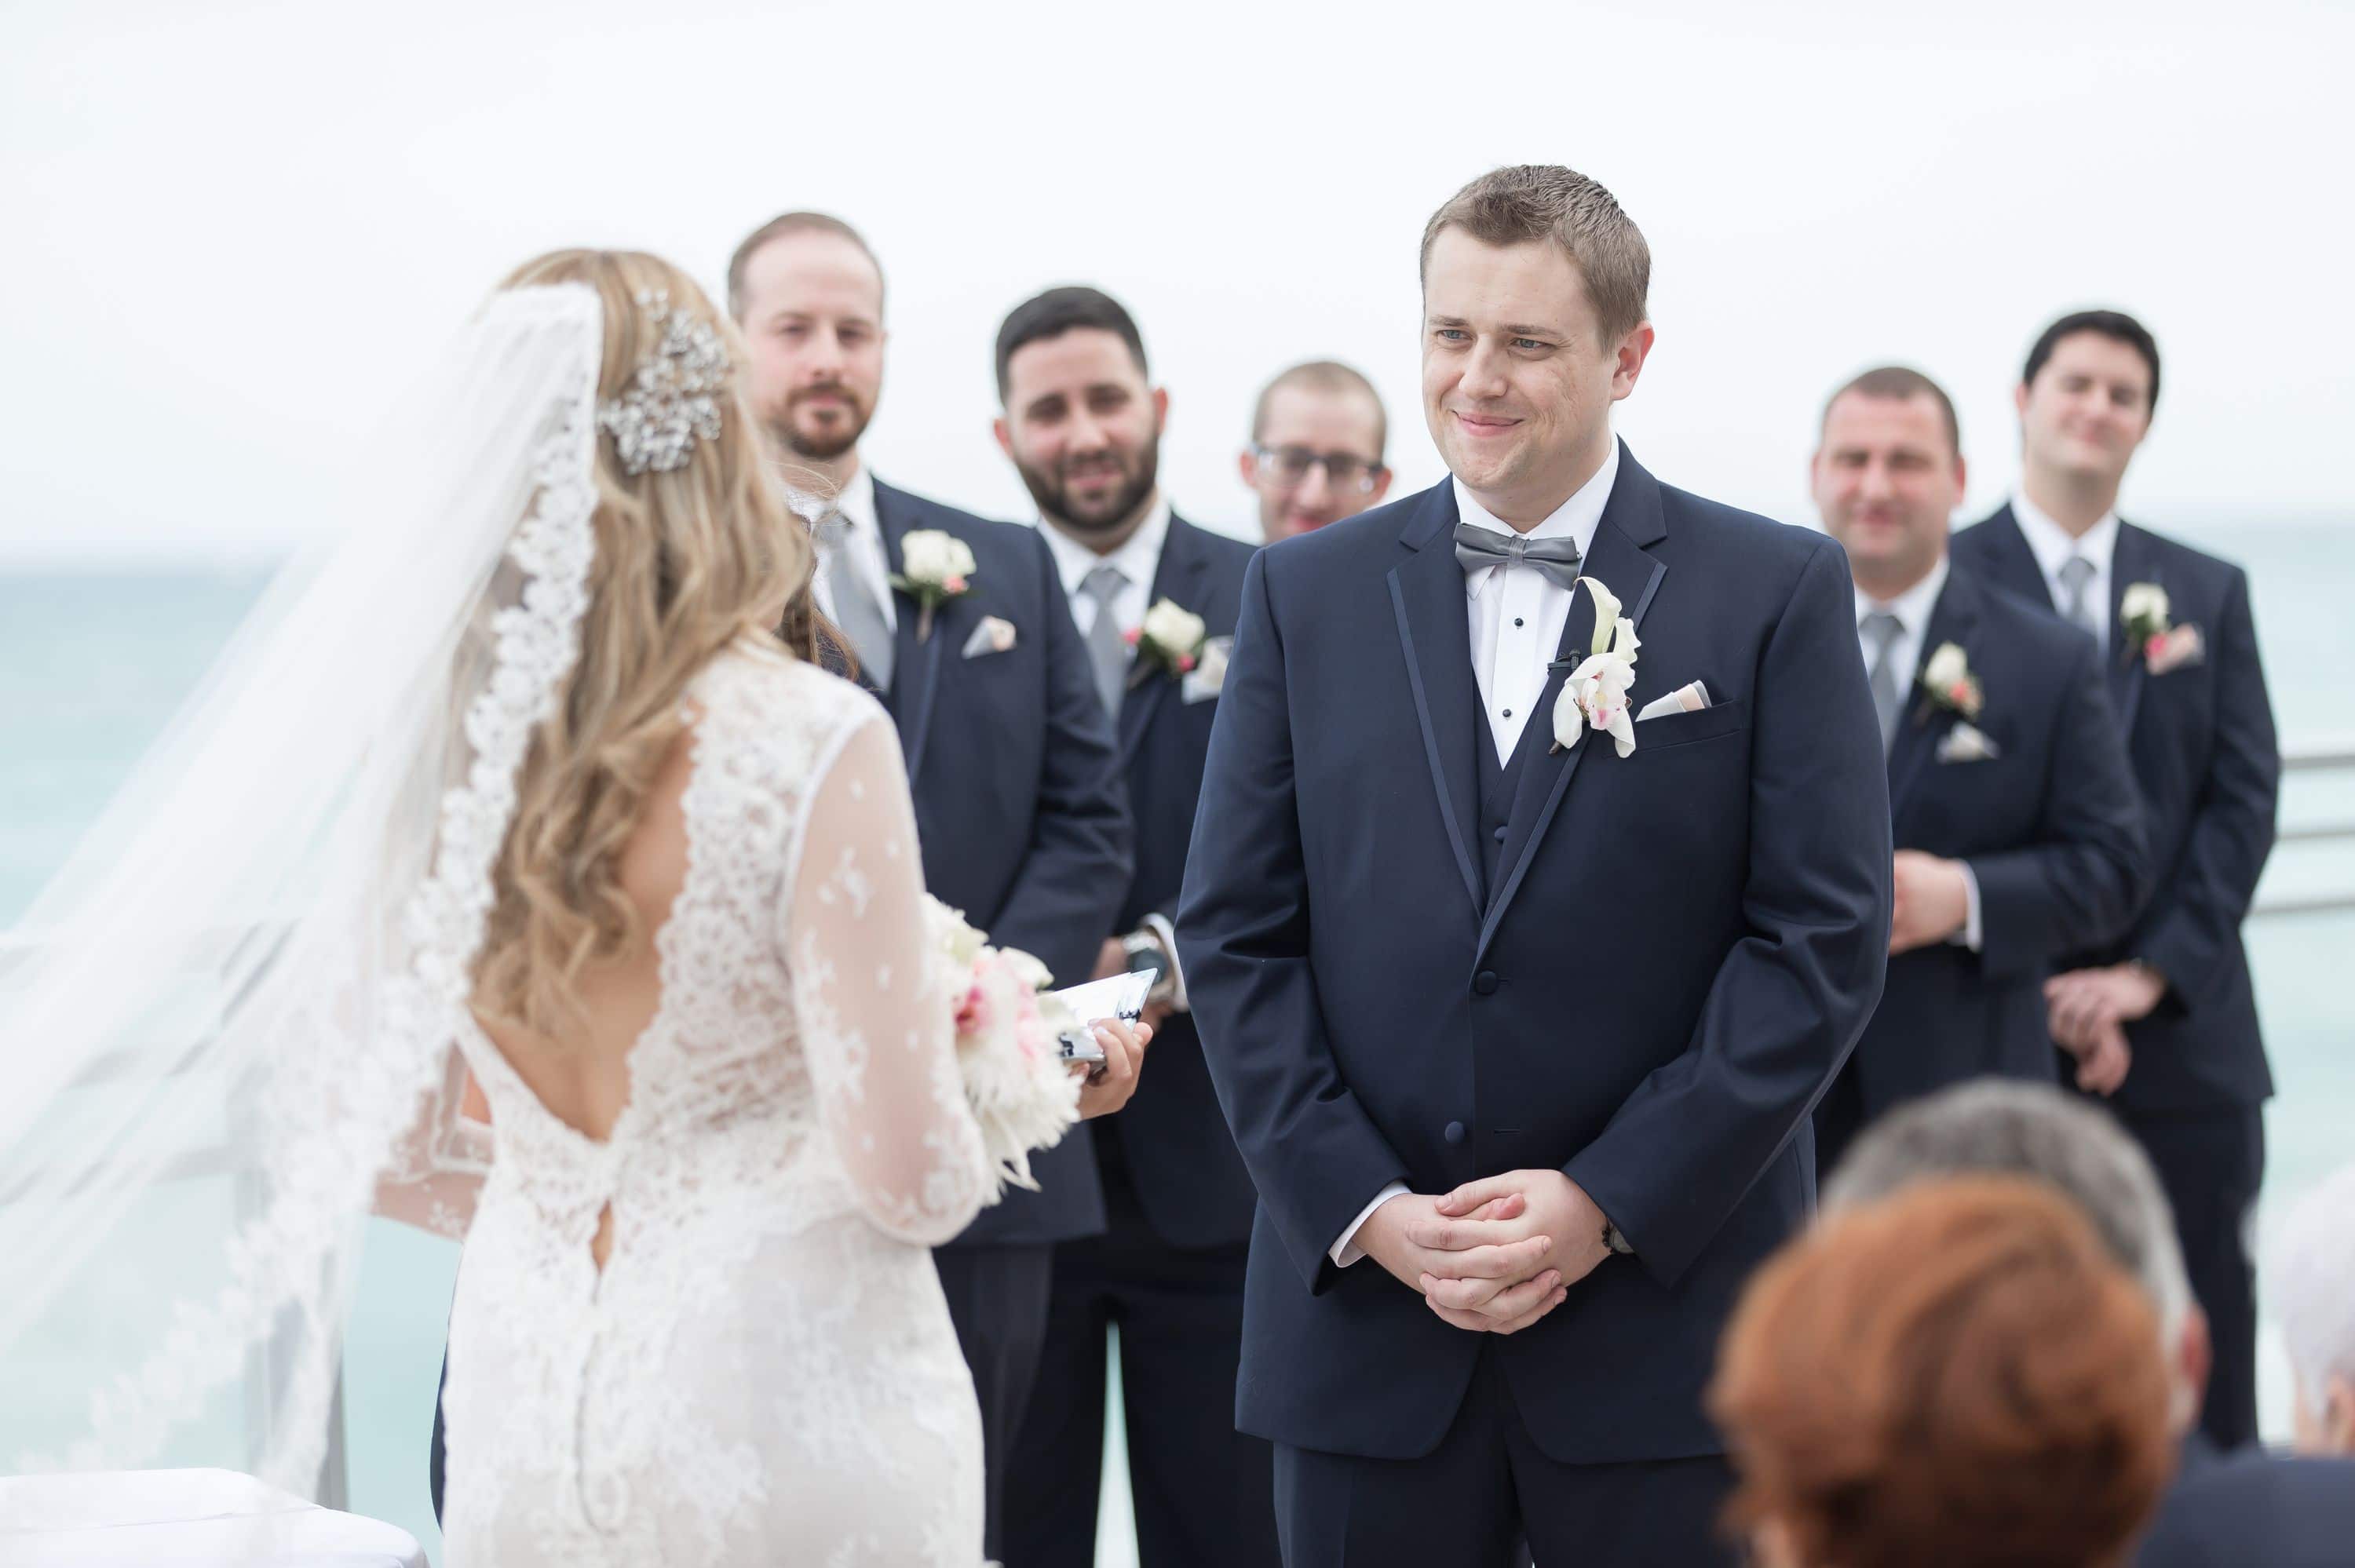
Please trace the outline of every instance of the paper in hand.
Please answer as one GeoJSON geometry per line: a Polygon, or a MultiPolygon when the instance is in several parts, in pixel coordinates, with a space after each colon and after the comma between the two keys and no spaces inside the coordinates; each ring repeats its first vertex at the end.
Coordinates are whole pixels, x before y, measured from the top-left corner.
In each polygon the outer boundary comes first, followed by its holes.
{"type": "Polygon", "coordinates": [[[1688,684],[1648,704],[1636,715],[1637,722],[1663,715],[1703,710],[1711,705],[1705,684],[1697,681],[1688,684]]]}
{"type": "Polygon", "coordinates": [[[1092,1026],[1099,1022],[1114,1018],[1133,1022],[1140,1018],[1155,976],[1149,971],[1135,971],[1050,992],[1070,1010],[1081,1027],[1060,1035],[1062,1055],[1066,1061],[1099,1063],[1104,1060],[1103,1046],[1093,1038],[1092,1026]]]}

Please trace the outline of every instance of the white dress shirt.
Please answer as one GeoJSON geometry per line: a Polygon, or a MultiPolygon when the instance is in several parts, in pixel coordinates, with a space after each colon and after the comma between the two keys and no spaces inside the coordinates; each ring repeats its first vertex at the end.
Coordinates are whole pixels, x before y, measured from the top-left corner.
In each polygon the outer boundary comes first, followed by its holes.
{"type": "MultiPolygon", "coordinates": [[[[1490,732],[1500,762],[1508,762],[1523,730],[1542,698],[1550,663],[1557,655],[1574,595],[1533,567],[1504,565],[1465,574],[1469,614],[1470,654],[1490,732]]],[[[1534,539],[1571,538],[1583,557],[1589,553],[1618,469],[1618,447],[1614,440],[1605,461],[1591,480],[1523,536],[1534,539]]],[[[1518,532],[1488,513],[1459,480],[1453,482],[1460,522],[1510,537],[1518,532]]]]}
{"type": "Polygon", "coordinates": [[[2082,535],[2073,535],[2028,498],[2023,490],[2014,493],[2010,503],[2014,515],[2043,576],[2055,607],[2066,605],[2068,598],[2061,568],[2073,556],[2083,556],[2095,568],[2086,588],[2086,601],[2098,643],[2108,647],[2115,552],[2121,522],[2115,511],[2107,513],[2082,535]]]}
{"type": "MultiPolygon", "coordinates": [[[[1557,655],[1575,595],[1533,567],[1507,564],[1465,573],[1471,656],[1488,726],[1500,763],[1508,763],[1545,691],[1549,665],[1557,655]]],[[[1618,444],[1614,439],[1604,463],[1591,479],[1524,537],[1573,539],[1582,558],[1589,555],[1618,470],[1618,444]]],[[[1353,1239],[1368,1218],[1385,1202],[1412,1190],[1395,1181],[1378,1192],[1333,1244],[1328,1253],[1337,1266],[1348,1267],[1365,1256],[1353,1239]]],[[[1509,536],[1521,532],[1493,516],[1457,479],[1453,484],[1460,522],[1509,536]]]]}
{"type": "Polygon", "coordinates": [[[1116,549],[1104,556],[1042,519],[1039,527],[1047,541],[1069,600],[1075,623],[1083,641],[1092,630],[1099,609],[1093,596],[1082,592],[1083,582],[1097,567],[1109,565],[1121,572],[1124,581],[1113,601],[1113,610],[1123,631],[1141,627],[1149,606],[1149,599],[1169,530],[1171,513],[1168,503],[1157,494],[1138,529],[1116,549]]]}
{"type": "MultiPolygon", "coordinates": [[[[1889,657],[1901,675],[1908,713],[1913,701],[1913,688],[1923,660],[1930,650],[1925,646],[1930,622],[1950,574],[1950,560],[1943,554],[1930,574],[1891,601],[1873,600],[1859,591],[1855,597],[1860,647],[1869,670],[1876,655],[1876,649],[1862,629],[1867,617],[1877,612],[1893,615],[1900,628],[1890,645],[1889,657]]],[[[1947,939],[1982,951],[1983,935],[1979,893],[1975,874],[1967,863],[1959,861],[1967,895],[1965,927],[1947,939]]],[[[1911,721],[1901,712],[1900,725],[1911,721]]]]}
{"type": "MultiPolygon", "coordinates": [[[[897,612],[890,579],[891,573],[889,553],[877,515],[872,478],[863,464],[834,501],[833,507],[851,527],[842,557],[856,570],[879,605],[887,624],[896,630],[897,612]]],[[[834,598],[829,581],[831,558],[821,552],[813,587],[817,604],[829,620],[837,619],[834,598]]]]}

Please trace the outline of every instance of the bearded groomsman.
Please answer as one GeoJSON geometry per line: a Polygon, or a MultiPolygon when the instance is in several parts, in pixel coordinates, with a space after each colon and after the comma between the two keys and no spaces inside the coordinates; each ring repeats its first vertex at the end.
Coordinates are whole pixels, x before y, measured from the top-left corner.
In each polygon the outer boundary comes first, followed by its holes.
{"type": "Polygon", "coordinates": [[[1013,310],[997,334],[998,440],[1031,493],[1086,652],[1079,664],[1116,727],[1136,832],[1136,870],[1094,962],[1098,978],[1143,968],[1154,972],[1154,1091],[1095,1127],[1094,1157],[1108,1214],[1104,1234],[1058,1245],[1046,1348],[1007,1483],[1006,1562],[1013,1568],[1092,1563],[1103,1445],[1108,1329],[1117,1329],[1139,1552],[1146,1568],[1275,1563],[1269,1446],[1234,1430],[1233,1393],[1241,1342],[1243,1276],[1255,1196],[1216,1101],[1188,1008],[1171,930],[1250,546],[1193,526],[1173,513],[1156,481],[1168,394],[1151,384],[1141,334],[1127,310],[1100,291],[1053,288],[1013,310]]]}
{"type": "MultiPolygon", "coordinates": [[[[839,218],[794,212],[767,223],[741,244],[729,268],[730,305],[748,341],[754,404],[786,456],[830,482],[835,499],[818,524],[818,600],[857,652],[858,676],[894,714],[909,768],[928,889],[1000,942],[1036,954],[1064,984],[1084,980],[1094,965],[1103,933],[1114,928],[1135,864],[1115,740],[1045,542],[1030,528],[980,519],[887,485],[868,471],[858,444],[875,411],[882,377],[884,284],[878,262],[861,238],[839,218]]],[[[1031,1160],[1039,1192],[1013,1191],[934,1256],[980,1400],[989,1474],[989,1555],[997,1557],[1004,1468],[1038,1362],[1056,1243],[1102,1232],[1104,1213],[1086,1124],[1031,1160]]]]}
{"type": "Polygon", "coordinates": [[[1270,544],[1319,528],[1381,503],[1393,478],[1384,461],[1388,420],[1378,393],[1361,373],[1335,361],[1313,361],[1287,367],[1264,387],[1255,405],[1250,444],[1239,458],[1240,474],[1258,497],[1263,538],[1270,544]]]}
{"type": "Polygon", "coordinates": [[[2014,396],[2023,433],[2020,485],[2009,503],[1955,539],[1955,557],[2087,632],[2098,642],[2143,801],[2158,878],[2152,901],[2121,938],[2081,952],[2047,987],[2053,1037],[2081,1059],[2126,1046],[2131,1063],[2112,1103],[2154,1159],[2169,1192],[2195,1290],[2213,1329],[2216,1357],[2202,1422],[2210,1436],[2228,1447],[2255,1437],[2254,1276],[2245,1234],[2264,1169],[2262,1104],[2273,1092],[2240,928],[2274,839],[2280,760],[2243,572],[2230,564],[2120,520],[2116,501],[2126,471],[2150,428],[2159,385],[2159,353],[2148,330],[2127,314],[2099,309],[2062,317],[2035,341],[2014,396]]]}
{"type": "MultiPolygon", "coordinates": [[[[1919,371],[1890,366],[1860,374],[1829,398],[1809,474],[1824,526],[1845,547],[1855,586],[1859,635],[1888,758],[1896,895],[1887,981],[1870,1026],[1817,1114],[1819,1169],[1829,1171],[1859,1127],[1896,1104],[1970,1077],[1991,1075],[2049,1082],[2054,1075],[2042,986],[2062,957],[2114,938],[2149,895],[2149,863],[2132,777],[2105,694],[2103,664],[2094,641],[1949,559],[1948,522],[1966,488],[1956,418],[1946,392],[1919,371]]],[[[2122,1051],[2094,1055],[2077,1075],[2083,1087],[2108,1093],[2126,1069],[2122,1051]]]]}

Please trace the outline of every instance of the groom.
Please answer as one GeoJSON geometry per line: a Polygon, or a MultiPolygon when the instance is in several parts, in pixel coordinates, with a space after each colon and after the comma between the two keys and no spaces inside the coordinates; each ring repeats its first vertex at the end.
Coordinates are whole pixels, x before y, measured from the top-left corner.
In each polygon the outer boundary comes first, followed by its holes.
{"type": "Polygon", "coordinates": [[[1649,348],[1646,242],[1605,189],[1566,168],[1529,165],[1486,175],[1438,209],[1423,234],[1424,415],[1454,477],[1424,493],[1269,548],[1252,561],[1207,768],[1178,930],[1205,1054],[1260,1200],[1250,1259],[1238,1422],[1275,1443],[1276,1512],[1287,1564],[1505,1563],[1523,1533],[1539,1563],[1697,1564],[1724,1558],[1713,1527],[1731,1477],[1700,1403],[1721,1324],[1747,1272],[1806,1218],[1815,1185],[1810,1114],[1880,995],[1891,917],[1891,835],[1877,724],[1858,645],[1849,568],[1838,544],[1664,486],[1611,436],[1610,406],[1633,391],[1649,348]],[[1603,659],[1559,699],[1598,641],[1634,661],[1603,659]],[[1594,635],[1614,600],[1626,626],[1594,635]]]}

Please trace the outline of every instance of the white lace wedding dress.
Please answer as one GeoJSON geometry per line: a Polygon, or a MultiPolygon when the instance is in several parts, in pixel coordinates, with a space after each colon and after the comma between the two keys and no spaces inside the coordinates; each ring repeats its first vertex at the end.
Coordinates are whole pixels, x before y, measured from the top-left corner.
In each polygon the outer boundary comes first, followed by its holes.
{"type": "Polygon", "coordinates": [[[453,1564],[957,1564],[981,1562],[983,1455],[975,1399],[927,1249],[970,1222],[992,1181],[954,1054],[948,1009],[928,974],[915,831],[894,728],[871,697],[819,670],[767,654],[729,652],[695,683],[692,778],[682,801],[689,843],[685,884],[657,939],[664,989],[658,1011],[630,1054],[630,1098],[607,1140],[594,1142],[549,1113],[479,1030],[460,1045],[491,1107],[496,1156],[478,1187],[442,1176],[432,1191],[445,1228],[466,1231],[448,1360],[446,1538],[453,1564]],[[611,1254],[601,1273],[591,1245],[610,1204],[611,1254]]]}

